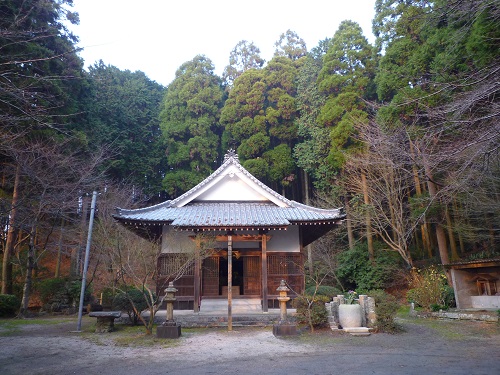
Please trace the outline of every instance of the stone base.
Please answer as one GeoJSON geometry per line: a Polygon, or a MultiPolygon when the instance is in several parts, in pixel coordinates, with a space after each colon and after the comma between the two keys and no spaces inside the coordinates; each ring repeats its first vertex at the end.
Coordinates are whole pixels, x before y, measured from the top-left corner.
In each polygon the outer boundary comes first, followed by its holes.
{"type": "Polygon", "coordinates": [[[177,324],[178,325],[166,325],[158,326],[157,329],[157,335],[156,333],[157,338],[176,339],[180,337],[181,335],[181,325],[177,324]]]}
{"type": "Polygon", "coordinates": [[[274,325],[273,326],[273,335],[276,336],[289,336],[296,335],[297,333],[296,325],[294,324],[276,324],[274,325]]]}
{"type": "Polygon", "coordinates": [[[96,329],[95,332],[98,333],[108,333],[114,331],[114,318],[97,317],[96,329]]]}
{"type": "Polygon", "coordinates": [[[366,336],[370,335],[369,328],[365,327],[352,327],[350,328],[344,328],[343,330],[348,333],[354,336],[366,336]]]}

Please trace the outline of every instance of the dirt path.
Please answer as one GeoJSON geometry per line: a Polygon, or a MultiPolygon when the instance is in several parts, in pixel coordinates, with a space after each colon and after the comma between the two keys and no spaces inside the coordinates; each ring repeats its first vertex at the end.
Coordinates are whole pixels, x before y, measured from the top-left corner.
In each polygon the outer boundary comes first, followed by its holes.
{"type": "Polygon", "coordinates": [[[76,320],[58,324],[27,325],[11,330],[0,324],[0,373],[4,375],[17,374],[128,374],[236,374],[342,374],[348,370],[350,374],[486,374],[500,374],[500,329],[499,325],[474,322],[424,321],[407,320],[403,322],[405,332],[397,335],[375,334],[368,337],[355,337],[326,330],[313,334],[302,334],[293,338],[277,338],[273,336],[271,328],[243,328],[228,332],[222,329],[184,330],[180,340],[148,340],[147,346],[137,347],[137,340],[116,342],[120,332],[102,335],[90,333],[93,321],[84,319],[83,329],[86,333],[71,333],[76,327],[76,320]]]}

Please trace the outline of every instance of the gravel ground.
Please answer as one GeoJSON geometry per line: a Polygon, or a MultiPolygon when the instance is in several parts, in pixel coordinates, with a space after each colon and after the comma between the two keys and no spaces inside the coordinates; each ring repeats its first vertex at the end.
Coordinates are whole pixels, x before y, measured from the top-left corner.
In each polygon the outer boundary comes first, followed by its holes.
{"type": "Polygon", "coordinates": [[[367,337],[354,337],[344,333],[321,330],[312,334],[304,332],[295,337],[277,338],[273,336],[271,327],[263,328],[235,328],[231,333],[224,329],[183,329],[181,338],[177,340],[159,340],[151,337],[145,338],[142,333],[131,334],[121,325],[116,332],[105,334],[91,333],[95,320],[84,318],[82,333],[70,332],[76,329],[76,319],[54,324],[24,324],[13,328],[7,320],[0,321],[0,374],[98,374],[102,375],[169,374],[343,374],[347,371],[351,374],[414,374],[493,375],[500,374],[500,325],[492,323],[419,319],[407,319],[400,321],[405,331],[396,335],[382,334],[373,334],[367,337]]]}

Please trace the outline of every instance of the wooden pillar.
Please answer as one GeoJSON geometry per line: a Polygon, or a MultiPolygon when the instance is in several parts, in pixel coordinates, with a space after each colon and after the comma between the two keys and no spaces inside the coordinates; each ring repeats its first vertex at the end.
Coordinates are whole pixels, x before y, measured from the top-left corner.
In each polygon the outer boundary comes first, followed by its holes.
{"type": "Polygon", "coordinates": [[[232,331],[232,236],[230,233],[227,240],[228,242],[228,298],[228,331],[232,331]]]}
{"type": "Polygon", "coordinates": [[[267,288],[268,284],[267,269],[267,235],[263,234],[261,241],[261,245],[262,255],[261,253],[262,261],[262,308],[263,312],[268,312],[268,292],[267,288]]]}
{"type": "Polygon", "coordinates": [[[196,243],[195,251],[194,268],[194,296],[193,309],[194,313],[198,313],[200,305],[200,296],[201,274],[201,267],[200,250],[199,243],[196,243]]]}

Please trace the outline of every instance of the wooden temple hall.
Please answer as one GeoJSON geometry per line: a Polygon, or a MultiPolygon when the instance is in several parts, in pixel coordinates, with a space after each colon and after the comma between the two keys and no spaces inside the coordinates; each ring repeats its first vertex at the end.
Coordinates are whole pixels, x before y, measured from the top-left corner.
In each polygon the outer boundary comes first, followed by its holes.
{"type": "Polygon", "coordinates": [[[157,292],[162,295],[168,282],[173,280],[177,293],[176,308],[193,310],[198,312],[204,301],[211,299],[227,299],[229,294],[231,299],[260,299],[262,311],[267,312],[269,307],[277,307],[277,289],[282,279],[286,280],[292,295],[304,292],[304,247],[311,243],[341,223],[345,216],[340,209],[320,209],[289,200],[266,186],[243,168],[234,152],[229,151],[220,167],[212,174],[192,189],[175,199],[142,209],[118,209],[114,216],[120,223],[146,238],[161,241],[161,251],[158,261],[159,277],[157,283],[157,292]]]}

